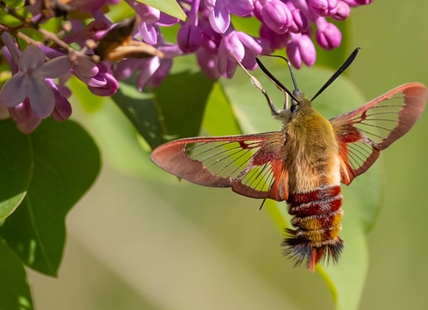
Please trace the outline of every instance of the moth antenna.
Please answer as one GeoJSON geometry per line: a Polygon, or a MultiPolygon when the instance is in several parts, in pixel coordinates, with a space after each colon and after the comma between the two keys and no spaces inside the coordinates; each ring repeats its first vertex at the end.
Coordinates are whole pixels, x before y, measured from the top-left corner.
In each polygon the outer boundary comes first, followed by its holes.
{"type": "Polygon", "coordinates": [[[264,204],[266,200],[266,198],[264,199],[263,200],[259,209],[260,211],[264,205],[264,204]]]}
{"type": "Polygon", "coordinates": [[[278,55],[265,55],[265,56],[277,58],[280,58],[286,61],[287,65],[289,69],[292,80],[294,87],[294,92],[295,90],[298,94],[300,91],[297,85],[297,82],[294,75],[290,61],[286,58],[282,56],[278,55]]]}
{"type": "Polygon", "coordinates": [[[234,58],[243,71],[249,76],[252,83],[256,88],[260,90],[265,97],[267,101],[272,113],[274,116],[278,116],[280,114],[274,105],[274,104],[268,95],[266,91],[261,84],[254,76],[249,73],[247,69],[246,69],[235,55],[231,52],[230,53],[234,58]]]}
{"type": "MultiPolygon", "coordinates": [[[[256,56],[256,61],[260,68],[266,76],[284,92],[286,92],[294,101],[299,102],[294,95],[294,93],[289,90],[275,77],[273,75],[263,64],[256,56]]],[[[291,67],[289,67],[290,73],[292,77],[293,82],[296,88],[294,92],[297,93],[300,91],[297,89],[297,85],[295,80],[293,71],[292,71],[291,67]]],[[[273,55],[272,55],[272,57],[277,57],[273,55]]]]}
{"type": "Polygon", "coordinates": [[[321,88],[314,96],[310,101],[314,101],[316,97],[317,97],[329,86],[349,67],[356,57],[360,49],[358,46],[345,61],[341,66],[330,78],[321,88]]]}

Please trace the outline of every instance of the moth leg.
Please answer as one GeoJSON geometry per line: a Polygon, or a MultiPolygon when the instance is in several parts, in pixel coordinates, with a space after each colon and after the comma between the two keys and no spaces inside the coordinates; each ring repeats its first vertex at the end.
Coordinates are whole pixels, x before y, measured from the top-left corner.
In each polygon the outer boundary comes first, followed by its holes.
{"type": "Polygon", "coordinates": [[[252,83],[256,88],[260,90],[265,97],[267,101],[272,113],[274,116],[278,116],[280,114],[274,105],[274,104],[268,95],[266,91],[261,84],[254,76],[249,73],[247,69],[246,69],[232,52],[229,53],[234,57],[234,58],[238,64],[247,75],[249,76],[252,83]]]}

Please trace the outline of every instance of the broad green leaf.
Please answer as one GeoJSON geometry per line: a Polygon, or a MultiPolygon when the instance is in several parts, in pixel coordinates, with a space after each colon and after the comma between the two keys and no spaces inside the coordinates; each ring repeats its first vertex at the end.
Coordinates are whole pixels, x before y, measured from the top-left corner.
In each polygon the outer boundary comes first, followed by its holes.
{"type": "Polygon", "coordinates": [[[87,85],[75,77],[70,79],[70,85],[73,90],[72,100],[76,100],[76,104],[78,104],[83,108],[85,112],[90,113],[97,113],[104,105],[107,97],[101,97],[94,94],[89,90],[87,85]]]}
{"type": "Polygon", "coordinates": [[[176,0],[141,0],[137,1],[148,5],[160,10],[161,11],[167,14],[180,19],[184,21],[187,19],[186,15],[179,5],[176,0]]]}
{"type": "Polygon", "coordinates": [[[22,0],[7,0],[3,2],[10,8],[15,8],[20,7],[24,5],[24,1],[22,0]]]}
{"type": "Polygon", "coordinates": [[[214,81],[210,79],[200,72],[192,73],[188,71],[170,74],[161,85],[150,93],[141,93],[136,89],[134,81],[129,84],[122,83],[117,93],[112,98],[118,105],[151,147],[153,148],[169,140],[173,139],[198,135],[200,130],[205,104],[213,86],[214,81]]]}
{"type": "Polygon", "coordinates": [[[0,235],[11,249],[17,254],[26,265],[40,272],[50,275],[56,275],[61,261],[66,237],[65,228],[65,217],[68,212],[89,188],[95,180],[100,168],[100,156],[97,148],[93,141],[83,128],[76,123],[71,121],[59,123],[51,119],[45,119],[36,131],[28,136],[31,143],[32,159],[33,174],[24,200],[12,215],[11,214],[0,228],[0,235]]]}
{"type": "Polygon", "coordinates": [[[19,259],[0,238],[0,310],[29,310],[33,309],[33,305],[31,297],[30,289],[28,284],[27,277],[23,264],[19,259]]]}
{"type": "Polygon", "coordinates": [[[119,1],[118,3],[111,7],[110,8],[109,12],[105,13],[109,18],[115,22],[123,21],[123,20],[127,18],[131,18],[135,16],[135,10],[125,1],[119,1]]]}
{"type": "Polygon", "coordinates": [[[234,27],[237,31],[241,31],[246,33],[254,37],[259,37],[259,30],[262,24],[258,19],[254,18],[242,17],[235,15],[231,15],[231,21],[234,27]]]}
{"type": "Polygon", "coordinates": [[[73,95],[70,100],[74,108],[74,112],[86,125],[91,134],[97,138],[97,143],[103,155],[103,161],[121,173],[126,175],[139,176],[158,178],[158,174],[155,173],[158,168],[151,161],[149,157],[150,146],[141,138],[136,129],[125,115],[110,97],[101,97],[95,96],[87,90],[87,86],[75,78],[69,80],[73,91],[73,95]],[[92,96],[97,97],[96,111],[91,107],[93,100],[92,96]]]}
{"type": "Polygon", "coordinates": [[[16,208],[24,198],[32,175],[33,156],[29,137],[22,134],[17,130],[15,122],[9,120],[0,123],[0,172],[0,182],[2,185],[0,188],[0,222],[7,218],[16,208]]]}
{"type": "Polygon", "coordinates": [[[217,136],[226,135],[242,134],[241,129],[240,129],[230,103],[223,90],[222,85],[218,82],[216,82],[210,95],[208,99],[204,117],[203,122],[203,130],[209,135],[217,136]]]}
{"type": "MultiPolygon", "coordinates": [[[[345,243],[345,250],[337,266],[318,266],[317,270],[324,279],[330,290],[338,309],[357,309],[362,292],[368,265],[365,233],[375,220],[378,211],[380,196],[379,166],[375,164],[368,172],[356,179],[350,187],[343,186],[343,206],[345,213],[342,224],[341,236],[345,243]]],[[[231,102],[239,123],[244,133],[251,133],[278,130],[281,128],[281,124],[272,118],[266,101],[260,91],[254,88],[245,74],[239,71],[232,81],[222,81],[225,92],[231,102]]],[[[362,105],[364,101],[359,91],[343,76],[314,101],[314,107],[328,118],[333,117],[362,105]]],[[[295,73],[300,89],[311,97],[334,72],[327,69],[314,67],[302,69],[295,73]]],[[[284,100],[284,95],[258,71],[252,73],[260,80],[270,96],[281,110],[284,100]]],[[[284,215],[278,205],[271,204],[267,208],[279,230],[283,232],[289,219],[289,215],[284,215]]],[[[289,79],[287,71],[283,65],[274,60],[266,60],[266,65],[276,77],[283,81],[289,79]]],[[[284,85],[293,85],[289,82],[284,81],[284,85]]]]}
{"type": "Polygon", "coordinates": [[[1,10],[0,11],[0,24],[12,27],[16,27],[22,24],[22,22],[18,19],[8,14],[5,11],[1,10]]]}

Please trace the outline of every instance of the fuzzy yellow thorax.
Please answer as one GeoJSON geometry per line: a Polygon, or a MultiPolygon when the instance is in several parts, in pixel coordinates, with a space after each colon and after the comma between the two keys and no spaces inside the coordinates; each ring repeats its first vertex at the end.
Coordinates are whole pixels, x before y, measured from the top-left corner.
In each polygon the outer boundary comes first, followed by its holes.
{"type": "Polygon", "coordinates": [[[299,93],[299,102],[295,108],[291,108],[290,120],[284,125],[283,130],[286,134],[287,143],[284,149],[285,164],[289,172],[289,185],[291,191],[302,192],[310,191],[324,185],[339,185],[340,181],[340,173],[338,169],[338,156],[339,150],[337,140],[332,126],[326,118],[312,108],[311,101],[305,96],[299,93]]]}

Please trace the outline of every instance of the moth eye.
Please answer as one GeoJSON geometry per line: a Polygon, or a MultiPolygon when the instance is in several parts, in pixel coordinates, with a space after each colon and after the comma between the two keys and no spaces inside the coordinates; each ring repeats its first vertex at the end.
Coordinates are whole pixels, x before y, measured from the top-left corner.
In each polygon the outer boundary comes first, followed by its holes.
{"type": "Polygon", "coordinates": [[[297,104],[295,105],[291,105],[290,109],[291,113],[293,113],[297,111],[299,107],[299,105],[297,104]]]}

